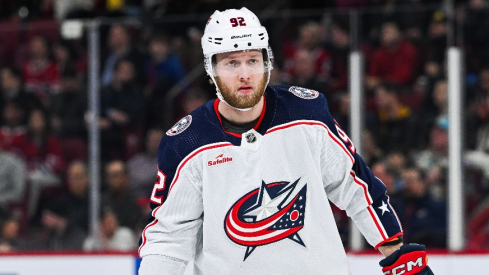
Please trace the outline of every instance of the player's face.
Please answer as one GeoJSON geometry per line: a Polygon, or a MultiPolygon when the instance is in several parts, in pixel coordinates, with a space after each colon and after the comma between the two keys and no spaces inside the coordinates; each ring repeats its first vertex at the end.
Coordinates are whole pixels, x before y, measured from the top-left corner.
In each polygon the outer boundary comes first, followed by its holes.
{"type": "Polygon", "coordinates": [[[216,54],[215,76],[216,82],[225,101],[233,107],[243,109],[252,107],[259,102],[264,92],[267,81],[267,75],[265,72],[265,66],[261,50],[253,50],[249,51],[242,51],[216,54]]]}

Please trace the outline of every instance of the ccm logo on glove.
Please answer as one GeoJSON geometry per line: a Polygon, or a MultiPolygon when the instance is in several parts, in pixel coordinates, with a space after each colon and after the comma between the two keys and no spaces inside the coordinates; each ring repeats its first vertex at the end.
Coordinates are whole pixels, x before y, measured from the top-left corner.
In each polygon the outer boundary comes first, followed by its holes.
{"type": "Polygon", "coordinates": [[[384,275],[401,275],[406,273],[406,271],[409,272],[418,272],[424,267],[423,262],[423,256],[419,256],[415,261],[409,261],[408,260],[406,264],[401,264],[393,268],[384,272],[384,275]]]}

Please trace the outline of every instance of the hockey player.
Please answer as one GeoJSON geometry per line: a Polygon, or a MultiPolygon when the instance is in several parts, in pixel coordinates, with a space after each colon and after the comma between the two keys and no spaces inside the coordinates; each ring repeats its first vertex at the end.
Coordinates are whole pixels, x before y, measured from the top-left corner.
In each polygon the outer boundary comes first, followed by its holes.
{"type": "Polygon", "coordinates": [[[388,257],[381,262],[384,274],[430,274],[423,245],[402,245],[402,229],[385,193],[387,189],[370,171],[356,152],[354,145],[329,113],[325,97],[316,91],[294,86],[267,86],[272,68],[273,55],[268,43],[268,34],[255,15],[245,7],[239,10],[216,11],[209,19],[202,40],[206,71],[216,86],[218,99],[209,102],[182,119],[166,133],[161,142],[158,154],[158,179],[151,195],[151,220],[143,232],[139,252],[142,259],[139,275],[183,274],[189,261],[194,259],[193,274],[325,274],[350,275],[346,257],[328,200],[347,212],[371,245],[388,257]]]}

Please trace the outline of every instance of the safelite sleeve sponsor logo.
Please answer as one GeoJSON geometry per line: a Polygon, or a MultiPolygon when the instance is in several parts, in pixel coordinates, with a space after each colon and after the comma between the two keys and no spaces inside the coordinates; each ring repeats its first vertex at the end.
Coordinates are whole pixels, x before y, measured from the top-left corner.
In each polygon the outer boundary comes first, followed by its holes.
{"type": "Polygon", "coordinates": [[[232,157],[224,157],[224,154],[221,154],[218,156],[213,160],[208,161],[207,165],[209,166],[209,167],[218,165],[234,161],[232,157]]]}

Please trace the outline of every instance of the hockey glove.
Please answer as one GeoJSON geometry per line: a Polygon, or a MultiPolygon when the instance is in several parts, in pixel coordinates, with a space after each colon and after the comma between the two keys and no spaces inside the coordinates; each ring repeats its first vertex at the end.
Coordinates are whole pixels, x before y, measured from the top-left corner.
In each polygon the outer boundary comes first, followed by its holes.
{"type": "Polygon", "coordinates": [[[424,245],[414,244],[403,244],[401,248],[379,262],[380,266],[384,268],[382,270],[384,275],[434,275],[428,265],[428,258],[427,258],[424,245]]]}

